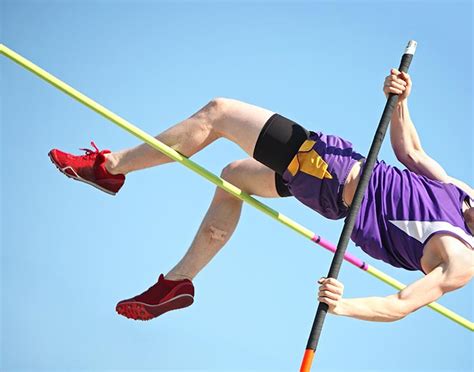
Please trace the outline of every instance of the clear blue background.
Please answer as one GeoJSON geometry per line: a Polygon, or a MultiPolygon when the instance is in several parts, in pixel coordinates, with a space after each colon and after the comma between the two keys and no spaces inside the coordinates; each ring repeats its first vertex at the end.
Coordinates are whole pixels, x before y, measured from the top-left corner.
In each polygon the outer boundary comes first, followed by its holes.
{"type": "MultiPolygon", "coordinates": [[[[54,146],[74,153],[94,140],[101,148],[120,149],[138,144],[138,140],[8,60],[1,57],[1,230],[1,369],[9,370],[131,369],[225,371],[297,371],[316,308],[316,280],[328,272],[331,255],[246,205],[241,222],[232,240],[196,279],[196,304],[147,323],[130,321],[115,314],[115,302],[141,292],[153,283],[160,272],[167,272],[187,249],[214,192],[213,186],[176,163],[130,175],[121,193],[115,198],[60,175],[46,155],[54,146]]],[[[419,47],[411,69],[414,85],[410,108],[426,151],[441,163],[451,175],[473,184],[472,4],[468,1],[332,2],[1,1],[2,42],[153,135],[189,115],[215,96],[233,97],[277,111],[310,128],[336,134],[351,140],[359,151],[366,154],[384,104],[382,82],[391,67],[397,67],[407,40],[417,39],[419,47]]],[[[315,363],[319,371],[471,371],[473,367],[473,334],[426,308],[390,325],[328,316],[315,363]]],[[[334,242],[338,238],[343,222],[328,222],[295,200],[266,200],[271,206],[334,242]]],[[[346,263],[341,274],[348,297],[383,296],[393,293],[391,288],[346,263]]],[[[217,174],[228,162],[246,156],[238,147],[222,139],[193,158],[217,174]]],[[[440,302],[473,320],[473,283],[443,298],[440,302]]],[[[395,269],[371,259],[352,245],[349,250],[407,284],[422,274],[395,269]]],[[[380,158],[396,163],[387,137],[380,158]]]]}

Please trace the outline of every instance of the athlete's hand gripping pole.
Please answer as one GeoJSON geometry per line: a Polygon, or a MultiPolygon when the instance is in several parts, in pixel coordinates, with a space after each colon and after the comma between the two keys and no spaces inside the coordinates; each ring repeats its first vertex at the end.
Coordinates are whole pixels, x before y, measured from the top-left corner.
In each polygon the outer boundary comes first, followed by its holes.
{"type": "MultiPolygon", "coordinates": [[[[336,252],[331,264],[327,277],[337,279],[344,256],[361,204],[364,195],[370,179],[374,166],[394,110],[398,100],[397,95],[390,94],[388,98],[365,163],[362,173],[348,216],[345,221],[344,226],[339,239],[336,252]]],[[[309,372],[311,368],[315,353],[320,337],[325,318],[328,310],[328,305],[324,303],[320,302],[315,317],[300,370],[300,372],[309,372]]],[[[415,52],[417,43],[413,40],[409,42],[401,60],[399,71],[403,72],[407,72],[415,52]]]]}

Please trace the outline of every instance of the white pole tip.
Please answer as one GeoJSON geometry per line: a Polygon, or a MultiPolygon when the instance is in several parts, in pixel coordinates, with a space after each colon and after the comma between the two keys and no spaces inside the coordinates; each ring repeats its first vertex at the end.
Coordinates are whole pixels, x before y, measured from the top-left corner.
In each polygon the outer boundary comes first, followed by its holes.
{"type": "Polygon", "coordinates": [[[416,50],[417,44],[417,42],[413,40],[410,40],[405,50],[405,54],[410,54],[414,55],[416,50]]]}

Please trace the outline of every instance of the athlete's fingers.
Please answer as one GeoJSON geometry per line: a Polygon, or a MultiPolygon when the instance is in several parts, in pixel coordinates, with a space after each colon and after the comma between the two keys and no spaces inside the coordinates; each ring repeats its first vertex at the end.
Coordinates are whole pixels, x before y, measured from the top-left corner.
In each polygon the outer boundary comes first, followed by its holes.
{"type": "Polygon", "coordinates": [[[397,73],[399,74],[392,74],[386,77],[386,80],[391,81],[396,81],[401,83],[405,81],[407,78],[407,74],[401,73],[397,73]]]}
{"type": "Polygon", "coordinates": [[[407,82],[403,79],[399,77],[392,75],[388,77],[387,77],[386,81],[393,82],[406,86],[407,84],[407,82]]]}
{"type": "Polygon", "coordinates": [[[405,80],[411,80],[411,77],[409,73],[405,72],[401,72],[400,77],[405,80]]]}
{"type": "Polygon", "coordinates": [[[407,83],[408,82],[403,79],[397,79],[393,81],[395,82],[394,83],[400,84],[401,86],[405,86],[406,88],[407,84],[407,83]]]}
{"type": "Polygon", "coordinates": [[[319,290],[325,290],[330,291],[334,293],[342,295],[344,289],[344,285],[339,281],[337,279],[331,278],[321,278],[318,282],[320,285],[319,290]]]}
{"type": "MultiPolygon", "coordinates": [[[[395,80],[388,77],[385,81],[384,83],[383,90],[386,95],[393,92],[390,91],[390,87],[393,87],[402,91],[404,91],[407,86],[406,82],[405,82],[402,80],[395,80]]],[[[395,94],[399,94],[401,93],[397,93],[395,94]]]]}
{"type": "Polygon", "coordinates": [[[341,295],[328,290],[320,290],[318,293],[318,297],[323,297],[328,298],[333,300],[337,300],[341,299],[341,295]]]}
{"type": "Polygon", "coordinates": [[[387,98],[390,94],[394,94],[399,96],[399,100],[404,100],[410,95],[412,84],[410,76],[406,73],[405,73],[393,68],[390,72],[390,75],[386,77],[384,82],[383,91],[387,98]]]}
{"type": "Polygon", "coordinates": [[[318,301],[321,302],[326,303],[331,308],[335,307],[337,305],[337,301],[330,299],[326,297],[318,297],[318,301]]]}
{"type": "Polygon", "coordinates": [[[390,93],[390,89],[392,88],[397,89],[403,92],[408,88],[404,85],[402,85],[392,81],[388,81],[387,83],[386,81],[383,87],[383,91],[386,93],[390,93]]]}
{"type": "Polygon", "coordinates": [[[390,87],[386,90],[390,93],[391,93],[399,95],[399,94],[403,94],[403,91],[399,89],[391,87],[390,87]]]}
{"type": "Polygon", "coordinates": [[[388,87],[393,87],[399,89],[403,91],[406,89],[406,84],[401,84],[397,82],[393,81],[392,81],[385,85],[388,87]]]}
{"type": "Polygon", "coordinates": [[[404,83],[405,82],[407,86],[411,86],[412,83],[410,75],[407,73],[404,72],[400,75],[402,80],[403,79],[404,83]]]}
{"type": "Polygon", "coordinates": [[[321,284],[319,289],[318,296],[318,301],[324,303],[328,304],[328,312],[333,313],[338,304],[342,299],[343,288],[343,284],[334,278],[321,278],[318,282],[321,284]]]}
{"type": "Polygon", "coordinates": [[[330,284],[324,284],[319,287],[319,291],[329,291],[336,294],[341,295],[343,294],[343,287],[330,284]]]}
{"type": "Polygon", "coordinates": [[[391,74],[386,78],[392,80],[404,85],[408,85],[410,81],[410,77],[408,73],[402,72],[396,69],[392,69],[391,72],[391,74]]]}
{"type": "Polygon", "coordinates": [[[343,287],[343,284],[338,280],[334,278],[327,278],[325,282],[332,285],[340,287],[343,287]]]}

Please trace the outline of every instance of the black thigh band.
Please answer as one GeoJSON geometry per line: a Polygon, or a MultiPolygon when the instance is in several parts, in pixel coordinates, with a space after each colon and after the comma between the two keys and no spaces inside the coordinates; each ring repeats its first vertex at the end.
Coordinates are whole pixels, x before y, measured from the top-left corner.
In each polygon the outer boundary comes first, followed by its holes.
{"type": "Polygon", "coordinates": [[[291,195],[286,187],[283,183],[281,177],[289,164],[294,157],[305,140],[309,138],[309,132],[300,125],[278,114],[273,114],[265,124],[257,140],[254,151],[253,157],[258,161],[270,168],[276,172],[276,182],[277,190],[280,196],[286,196],[291,195]]]}

